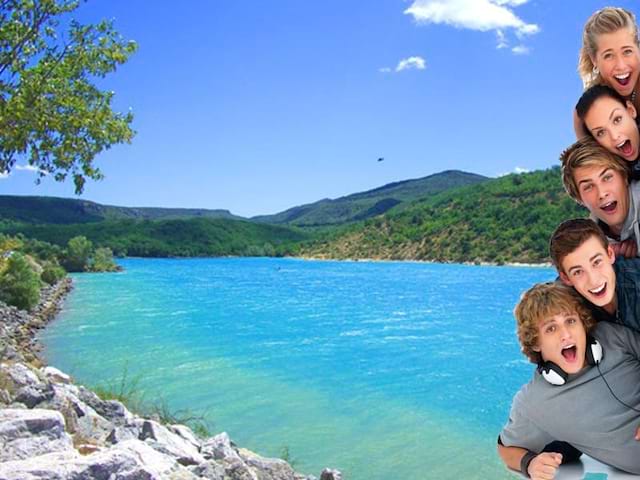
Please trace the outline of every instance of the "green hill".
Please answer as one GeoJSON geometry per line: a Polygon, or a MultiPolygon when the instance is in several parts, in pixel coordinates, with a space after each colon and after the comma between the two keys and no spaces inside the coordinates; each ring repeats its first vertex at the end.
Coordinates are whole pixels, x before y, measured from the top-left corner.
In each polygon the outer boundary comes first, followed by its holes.
{"type": "Polygon", "coordinates": [[[336,199],[326,199],[313,203],[295,207],[273,215],[254,216],[250,220],[264,223],[293,225],[302,227],[336,225],[368,219],[382,214],[401,204],[425,198],[451,188],[476,184],[487,180],[487,178],[476,174],[453,170],[443,172],[418,179],[413,179],[392,183],[369,191],[357,193],[336,199]]]}
{"type": "Polygon", "coordinates": [[[296,254],[298,243],[309,238],[308,234],[296,231],[286,227],[256,224],[250,222],[225,219],[192,218],[192,219],[158,220],[110,220],[79,224],[8,224],[0,229],[4,233],[15,235],[20,233],[27,237],[44,241],[63,246],[72,238],[79,235],[87,237],[96,247],[109,247],[118,255],[153,257],[182,256],[275,256],[296,254]]]}
{"type": "Polygon", "coordinates": [[[448,190],[425,200],[415,202],[398,212],[392,212],[357,224],[326,241],[317,241],[304,247],[301,255],[325,258],[345,258],[406,259],[445,262],[511,262],[534,263],[548,261],[548,239],[554,228],[564,219],[586,216],[587,212],[567,196],[562,187],[559,168],[555,167],[547,170],[517,175],[513,174],[470,186],[448,190]]]}
{"type": "Polygon", "coordinates": [[[33,196],[20,196],[0,195],[0,219],[7,221],[15,221],[36,224],[65,224],[98,222],[106,220],[123,220],[127,219],[146,220],[158,220],[200,218],[215,218],[242,219],[225,210],[189,209],[180,208],[126,207],[103,205],[91,201],[65,198],[33,196]]]}

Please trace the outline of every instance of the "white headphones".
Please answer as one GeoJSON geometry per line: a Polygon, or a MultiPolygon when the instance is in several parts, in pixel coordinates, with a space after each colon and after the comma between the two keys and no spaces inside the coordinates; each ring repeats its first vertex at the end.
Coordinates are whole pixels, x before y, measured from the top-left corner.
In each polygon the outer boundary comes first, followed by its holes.
{"type": "MultiPolygon", "coordinates": [[[[568,374],[555,363],[550,361],[539,363],[538,370],[546,381],[553,385],[560,386],[565,384],[568,378],[568,374]]],[[[586,349],[585,355],[587,364],[592,366],[597,365],[600,363],[603,357],[603,349],[599,342],[594,338],[590,336],[587,336],[586,349]]]]}

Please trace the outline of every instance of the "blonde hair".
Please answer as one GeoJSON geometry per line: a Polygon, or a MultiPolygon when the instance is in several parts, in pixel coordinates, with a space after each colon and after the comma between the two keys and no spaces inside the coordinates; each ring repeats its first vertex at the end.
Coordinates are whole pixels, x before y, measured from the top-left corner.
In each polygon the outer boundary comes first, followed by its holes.
{"type": "Polygon", "coordinates": [[[557,282],[536,284],[524,293],[514,310],[518,338],[521,346],[521,351],[533,363],[540,363],[542,359],[540,353],[534,350],[539,346],[539,326],[541,321],[559,314],[577,314],[581,321],[587,334],[595,326],[596,322],[579,294],[572,288],[557,282]]]}
{"type": "Polygon", "coordinates": [[[600,166],[620,172],[628,183],[630,175],[630,164],[606,149],[597,142],[593,137],[587,136],[579,140],[563,151],[560,157],[561,162],[562,180],[564,187],[567,192],[573,199],[582,204],[579,189],[574,176],[576,169],[583,167],[596,166],[600,166]]]}
{"type": "Polygon", "coordinates": [[[640,46],[638,39],[638,29],[634,14],[628,10],[616,7],[606,7],[593,13],[584,26],[582,38],[582,45],[579,53],[578,72],[582,80],[585,89],[597,84],[601,84],[605,83],[599,73],[594,72],[595,65],[592,60],[596,55],[597,51],[597,37],[602,34],[606,34],[613,33],[623,28],[629,28],[634,38],[636,46],[640,46]]]}

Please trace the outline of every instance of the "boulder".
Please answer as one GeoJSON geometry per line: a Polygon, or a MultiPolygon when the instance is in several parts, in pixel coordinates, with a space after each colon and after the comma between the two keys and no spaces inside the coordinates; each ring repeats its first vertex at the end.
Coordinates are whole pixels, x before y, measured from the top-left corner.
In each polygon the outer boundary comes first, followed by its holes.
{"type": "Polygon", "coordinates": [[[62,372],[56,368],[51,366],[47,366],[41,370],[46,379],[52,382],[57,383],[71,384],[71,377],[68,375],[62,372]]]}
{"type": "Polygon", "coordinates": [[[115,400],[103,400],[90,390],[82,386],[79,386],[77,394],[78,398],[96,411],[99,415],[118,426],[122,426],[130,423],[134,420],[134,416],[122,403],[115,400]]]}
{"type": "Polygon", "coordinates": [[[143,441],[157,451],[175,458],[181,465],[197,465],[205,461],[205,458],[200,454],[197,441],[195,444],[179,435],[170,431],[168,428],[154,421],[136,418],[131,423],[114,428],[107,438],[108,443],[117,444],[130,440],[135,439],[143,441]]]}
{"type": "Polygon", "coordinates": [[[342,475],[340,471],[332,469],[324,469],[321,473],[320,480],[342,480],[342,475]]]}
{"type": "Polygon", "coordinates": [[[262,457],[248,450],[242,448],[237,450],[245,464],[255,473],[258,480],[296,480],[296,474],[290,465],[285,461],[281,459],[268,458],[262,457]]]}
{"type": "Polygon", "coordinates": [[[126,480],[160,480],[169,478],[173,480],[197,480],[196,476],[170,458],[163,455],[138,440],[132,440],[115,446],[110,449],[83,456],[74,451],[53,453],[39,456],[26,460],[5,462],[0,464],[0,480],[107,480],[111,479],[126,480]]]}
{"type": "Polygon", "coordinates": [[[41,409],[2,409],[0,413],[0,444],[4,446],[0,451],[0,462],[25,459],[51,452],[69,451],[73,449],[72,438],[65,432],[64,418],[59,412],[41,409]]]}

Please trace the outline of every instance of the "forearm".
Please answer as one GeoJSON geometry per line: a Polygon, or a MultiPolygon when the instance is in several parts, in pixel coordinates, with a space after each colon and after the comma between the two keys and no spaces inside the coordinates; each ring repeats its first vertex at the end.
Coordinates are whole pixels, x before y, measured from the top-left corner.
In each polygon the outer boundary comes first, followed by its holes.
{"type": "Polygon", "coordinates": [[[529,451],[523,448],[513,446],[509,447],[499,444],[498,445],[498,453],[505,465],[510,468],[516,471],[520,471],[520,467],[521,461],[524,455],[529,451]]]}

